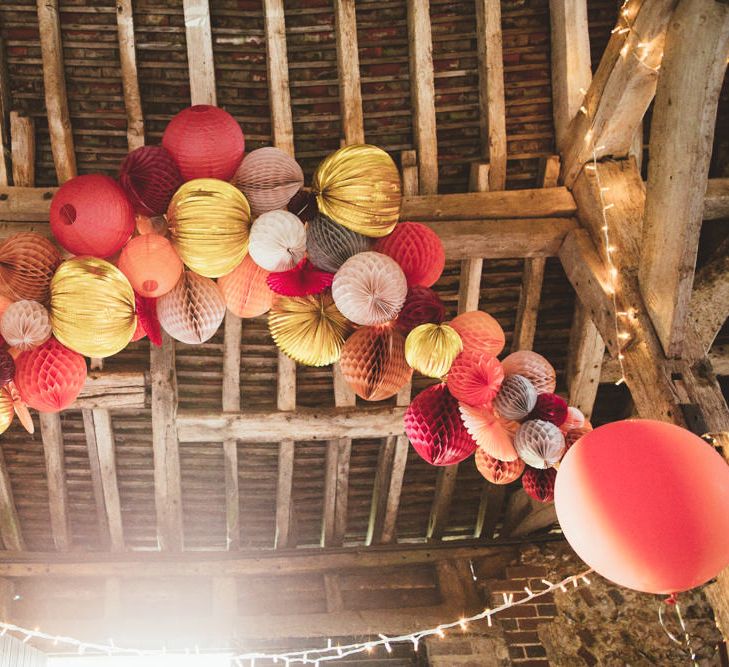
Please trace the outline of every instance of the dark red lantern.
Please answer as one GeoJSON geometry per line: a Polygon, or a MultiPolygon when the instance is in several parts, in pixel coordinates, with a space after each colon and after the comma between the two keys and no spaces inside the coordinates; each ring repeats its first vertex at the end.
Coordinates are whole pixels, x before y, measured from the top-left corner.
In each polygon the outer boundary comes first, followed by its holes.
{"type": "Polygon", "coordinates": [[[439,236],[426,225],[415,222],[402,222],[396,225],[392,233],[378,240],[373,249],[389,256],[397,261],[405,274],[409,286],[419,285],[429,287],[435,283],[441,275],[445,265],[445,252],[439,236]]]}
{"type": "Polygon", "coordinates": [[[542,393],[537,396],[536,404],[528,418],[529,420],[537,419],[550,422],[559,427],[565,422],[568,414],[568,404],[563,398],[553,393],[542,393]]]}
{"type": "Polygon", "coordinates": [[[149,216],[159,215],[166,213],[168,205],[173,195],[183,182],[179,167],[170,153],[164,148],[160,146],[143,146],[129,153],[121,164],[119,176],[119,182],[135,208],[136,212],[149,216]]]}
{"type": "Polygon", "coordinates": [[[283,296],[298,297],[319,294],[332,284],[334,274],[320,270],[311,263],[308,259],[304,258],[294,268],[287,271],[270,273],[266,280],[269,288],[274,292],[283,296]]]}
{"type": "Polygon", "coordinates": [[[144,297],[135,293],[135,304],[138,321],[151,343],[157,346],[161,346],[162,342],[161,326],[157,316],[157,298],[144,297]]]}
{"type": "Polygon", "coordinates": [[[15,363],[13,357],[5,350],[0,350],[0,387],[3,387],[13,380],[15,375],[15,363]]]}
{"type": "Polygon", "coordinates": [[[409,288],[404,305],[400,312],[395,324],[406,334],[419,325],[429,323],[440,324],[444,321],[446,313],[445,306],[436,292],[429,288],[415,285],[409,288]]]}
{"type": "Polygon", "coordinates": [[[525,491],[529,496],[538,501],[544,503],[550,502],[554,500],[554,490],[557,471],[553,468],[537,469],[527,466],[522,476],[522,484],[525,491]]]}

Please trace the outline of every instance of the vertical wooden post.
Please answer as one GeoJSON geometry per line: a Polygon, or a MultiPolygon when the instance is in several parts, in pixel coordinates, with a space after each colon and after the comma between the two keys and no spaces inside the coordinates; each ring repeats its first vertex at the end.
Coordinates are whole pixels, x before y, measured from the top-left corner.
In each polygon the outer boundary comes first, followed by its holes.
{"type": "Polygon", "coordinates": [[[127,141],[129,149],[133,150],[144,145],[144,124],[137,70],[133,13],[132,0],[117,0],[117,28],[124,99],[127,118],[127,141]]]}

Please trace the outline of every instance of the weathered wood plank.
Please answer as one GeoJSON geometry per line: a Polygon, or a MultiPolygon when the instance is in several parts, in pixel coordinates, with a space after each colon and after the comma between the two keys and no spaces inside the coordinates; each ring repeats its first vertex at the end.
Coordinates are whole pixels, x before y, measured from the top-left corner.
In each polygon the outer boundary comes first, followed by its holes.
{"type": "Polygon", "coordinates": [[[458,464],[445,467],[438,471],[435,490],[426,533],[427,540],[440,540],[444,535],[448,522],[453,494],[455,490],[456,481],[458,473],[458,464]]]}
{"type": "Polygon", "coordinates": [[[605,345],[586,308],[578,301],[575,306],[575,311],[570,334],[569,351],[567,362],[566,381],[569,392],[569,404],[580,409],[589,420],[592,413],[597,394],[605,352],[605,345]]]}
{"type": "Polygon", "coordinates": [[[20,523],[14,499],[11,482],[2,449],[0,446],[0,537],[4,548],[8,550],[21,551],[25,549],[25,545],[20,523]]]}
{"type": "Polygon", "coordinates": [[[10,89],[7,66],[6,47],[3,39],[0,37],[0,186],[4,186],[10,183],[11,168],[9,160],[10,156],[10,122],[9,118],[10,110],[10,89]]]}
{"type": "Polygon", "coordinates": [[[528,496],[523,489],[518,489],[510,495],[506,508],[501,534],[510,537],[521,537],[555,524],[557,520],[556,513],[553,502],[547,503],[542,503],[528,496]]]}
{"type": "Polygon", "coordinates": [[[532,349],[535,336],[543,281],[546,263],[546,258],[530,258],[525,260],[522,278],[522,283],[515,324],[514,335],[511,348],[512,351],[532,349]]]}
{"type": "Polygon", "coordinates": [[[61,427],[60,417],[58,413],[39,413],[42,440],[45,460],[52,536],[56,548],[60,551],[68,551],[71,546],[71,536],[68,512],[68,498],[64,457],[63,435],[61,427]]]}
{"type": "Polygon", "coordinates": [[[356,19],[355,0],[334,0],[338,74],[342,131],[345,144],[365,143],[359,63],[358,41],[356,19]]]}
{"type": "Polygon", "coordinates": [[[223,365],[222,396],[222,406],[224,412],[236,412],[240,410],[240,379],[242,320],[228,310],[225,315],[224,326],[223,365]]]}
{"type": "Polygon", "coordinates": [[[112,551],[122,551],[126,548],[125,543],[117,476],[115,452],[115,443],[112,423],[109,411],[104,409],[96,409],[92,411],[96,443],[105,508],[110,539],[110,546],[112,551]]]}
{"type": "Polygon", "coordinates": [[[292,508],[291,499],[292,493],[295,444],[293,440],[284,440],[279,443],[277,487],[276,496],[276,516],[275,549],[283,549],[292,545],[292,508]]]}
{"type": "Polygon", "coordinates": [[[228,439],[223,442],[226,509],[226,546],[228,550],[236,550],[240,548],[240,509],[239,486],[237,441],[233,439],[228,439]]]}
{"type": "Polygon", "coordinates": [[[209,1],[205,0],[183,0],[183,6],[190,81],[191,101],[192,105],[204,104],[216,106],[216,91],[209,1]]]}
{"type": "Polygon", "coordinates": [[[476,539],[481,538],[485,540],[491,540],[494,535],[504,502],[506,488],[502,485],[497,485],[486,482],[483,484],[478,513],[473,535],[476,539]]]}
{"type": "Polygon", "coordinates": [[[729,316],[729,240],[725,240],[716,250],[709,261],[696,272],[690,306],[690,320],[693,324],[701,341],[701,350],[707,354],[710,350],[716,337],[729,316]]]}
{"type": "Polygon", "coordinates": [[[724,218],[729,218],[729,178],[715,178],[708,181],[704,202],[703,217],[704,220],[714,220],[724,218]]]}
{"type": "Polygon", "coordinates": [[[145,373],[139,372],[125,372],[89,371],[86,381],[76,401],[72,404],[71,409],[92,409],[96,408],[119,409],[141,409],[145,407],[145,387],[147,383],[145,373]]]}
{"type": "Polygon", "coordinates": [[[31,186],[35,184],[35,125],[32,118],[23,115],[13,110],[10,114],[10,128],[11,146],[13,181],[15,185],[24,185],[31,186]]]}
{"type": "Polygon", "coordinates": [[[101,469],[92,409],[82,409],[82,418],[89,462],[89,467],[93,492],[101,549],[107,551],[111,550],[111,540],[104,496],[104,491],[101,473],[101,469]]]}
{"type": "Polygon", "coordinates": [[[133,150],[144,145],[144,122],[137,68],[133,12],[132,0],[117,0],[116,6],[117,30],[122,81],[127,122],[127,143],[129,150],[133,150]]]}
{"type": "Polygon", "coordinates": [[[294,140],[293,125],[290,101],[288,64],[283,0],[263,0],[264,16],[264,27],[266,38],[268,84],[271,113],[273,144],[290,155],[294,155],[294,140]]]}

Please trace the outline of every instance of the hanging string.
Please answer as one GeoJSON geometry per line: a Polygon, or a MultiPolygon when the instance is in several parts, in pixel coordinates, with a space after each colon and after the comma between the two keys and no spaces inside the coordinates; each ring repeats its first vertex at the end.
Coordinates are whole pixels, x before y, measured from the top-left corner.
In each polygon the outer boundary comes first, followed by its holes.
{"type": "Polygon", "coordinates": [[[692,667],[699,667],[696,654],[693,649],[691,642],[691,638],[681,612],[681,609],[675,594],[673,594],[660,603],[658,608],[659,622],[669,639],[686,650],[690,657],[692,667]],[[668,606],[672,607],[676,614],[679,625],[683,634],[683,639],[677,638],[668,628],[665,621],[663,609],[668,606]]]}

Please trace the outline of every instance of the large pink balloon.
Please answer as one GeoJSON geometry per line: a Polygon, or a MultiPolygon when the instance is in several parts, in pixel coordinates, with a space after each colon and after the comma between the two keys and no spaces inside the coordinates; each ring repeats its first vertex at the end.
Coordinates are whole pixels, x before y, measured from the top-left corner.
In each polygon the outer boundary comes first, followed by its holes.
{"type": "Polygon", "coordinates": [[[663,594],[683,591],[700,585],[712,578],[729,563],[729,466],[711,446],[693,434],[675,425],[649,420],[628,420],[608,424],[584,435],[563,457],[556,480],[555,503],[558,518],[566,538],[577,554],[601,575],[623,586],[645,592],[663,594]]]}

